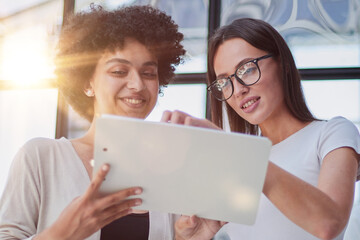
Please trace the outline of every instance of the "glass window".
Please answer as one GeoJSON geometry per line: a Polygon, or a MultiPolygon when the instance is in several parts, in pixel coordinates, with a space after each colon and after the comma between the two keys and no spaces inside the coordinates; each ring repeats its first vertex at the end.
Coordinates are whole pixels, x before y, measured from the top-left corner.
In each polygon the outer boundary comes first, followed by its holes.
{"type": "Polygon", "coordinates": [[[256,0],[252,1],[242,0],[222,0],[221,25],[228,24],[236,18],[250,17],[264,20],[274,26],[284,37],[293,53],[294,57],[299,68],[340,67],[350,67],[359,66],[360,60],[360,31],[359,27],[360,17],[359,13],[360,0],[337,0],[331,1],[321,0],[317,1],[309,0],[256,0]]]}
{"type": "Polygon", "coordinates": [[[312,112],[317,118],[322,119],[329,119],[336,116],[341,116],[345,117],[356,124],[360,128],[360,80],[322,80],[320,81],[302,81],[302,84],[307,104],[312,112]]]}
{"type": "Polygon", "coordinates": [[[15,154],[24,143],[28,140],[35,137],[40,137],[55,138],[57,105],[57,89],[45,89],[33,90],[26,89],[24,90],[1,90],[0,93],[0,148],[0,197],[6,181],[8,170],[15,154]]]}
{"type": "Polygon", "coordinates": [[[57,35],[61,26],[63,1],[50,1],[37,6],[33,6],[29,9],[24,9],[9,16],[1,18],[0,23],[0,80],[10,80],[22,87],[36,84],[40,81],[54,78],[53,72],[54,68],[52,58],[56,41],[57,35]]]}
{"type": "Polygon", "coordinates": [[[0,10],[0,16],[1,18],[9,16],[20,12],[36,5],[46,2],[48,0],[29,0],[25,1],[21,0],[15,0],[9,1],[4,0],[0,0],[1,7],[0,10]],[[6,1],[6,5],[5,2],[5,1],[6,1]]]}
{"type": "Polygon", "coordinates": [[[0,194],[2,193],[10,164],[16,152],[29,139],[35,137],[42,137],[55,138],[57,101],[58,92],[54,87],[52,58],[57,36],[61,25],[63,9],[63,0],[57,0],[53,1],[35,0],[22,1],[18,0],[12,0],[1,4],[0,15],[0,130],[0,194]]]}
{"type": "Polygon", "coordinates": [[[198,0],[151,0],[124,0],[120,1],[112,0],[102,0],[98,1],[86,0],[77,0],[75,6],[76,11],[87,10],[92,2],[102,6],[106,9],[115,9],[120,6],[129,5],[151,5],[163,11],[172,16],[173,20],[179,25],[179,31],[184,34],[184,38],[183,45],[187,51],[187,55],[184,64],[177,67],[176,72],[179,73],[201,73],[206,72],[206,63],[207,43],[208,25],[207,27],[208,17],[208,1],[198,0]]]}
{"type": "Polygon", "coordinates": [[[168,110],[178,110],[183,111],[190,114],[195,117],[201,118],[205,118],[206,110],[206,84],[180,84],[178,85],[170,85],[163,90],[164,94],[163,96],[159,96],[157,106],[156,104],[155,108],[152,113],[148,116],[147,120],[156,121],[160,121],[163,111],[168,110]]]}

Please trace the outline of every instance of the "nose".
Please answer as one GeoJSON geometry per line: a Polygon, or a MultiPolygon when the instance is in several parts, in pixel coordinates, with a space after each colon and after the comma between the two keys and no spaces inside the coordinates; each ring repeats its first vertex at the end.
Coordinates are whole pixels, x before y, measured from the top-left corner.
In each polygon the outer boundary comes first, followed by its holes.
{"type": "Polygon", "coordinates": [[[128,88],[137,92],[144,90],[146,87],[143,80],[138,72],[133,72],[130,76],[128,80],[127,85],[128,88]]]}
{"type": "Polygon", "coordinates": [[[233,83],[234,89],[234,93],[232,93],[236,96],[240,96],[244,95],[249,92],[249,87],[247,86],[242,85],[242,84],[235,79],[235,78],[234,76],[233,83]]]}

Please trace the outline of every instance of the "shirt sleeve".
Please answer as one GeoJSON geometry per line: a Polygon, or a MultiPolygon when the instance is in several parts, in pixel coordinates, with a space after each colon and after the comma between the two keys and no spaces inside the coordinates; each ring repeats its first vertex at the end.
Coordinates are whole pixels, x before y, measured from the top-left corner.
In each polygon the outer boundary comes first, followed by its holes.
{"type": "Polygon", "coordinates": [[[19,239],[31,239],[36,233],[38,216],[39,216],[40,197],[39,192],[40,184],[38,172],[38,165],[36,159],[36,155],[31,156],[26,149],[26,145],[19,150],[12,163],[5,188],[0,201],[0,239],[8,240],[19,239]]]}
{"type": "MultiPolygon", "coordinates": [[[[330,152],[338,148],[344,147],[348,147],[354,149],[360,155],[360,136],[359,131],[355,125],[350,121],[342,117],[335,117],[328,121],[325,125],[321,131],[319,145],[319,154],[321,161],[321,165],[325,156],[330,152]]],[[[359,166],[357,175],[359,180],[360,172],[360,166],[359,166]]]]}

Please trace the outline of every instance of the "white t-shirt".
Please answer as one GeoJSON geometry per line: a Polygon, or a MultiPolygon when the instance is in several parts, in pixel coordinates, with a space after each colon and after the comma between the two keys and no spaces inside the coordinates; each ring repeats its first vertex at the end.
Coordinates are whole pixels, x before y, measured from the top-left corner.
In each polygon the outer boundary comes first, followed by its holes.
{"type": "MultiPolygon", "coordinates": [[[[0,201],[0,239],[30,239],[36,234],[41,232],[48,227],[55,221],[66,206],[75,198],[83,194],[91,182],[86,170],[81,160],[74,149],[70,141],[64,138],[58,140],[54,140],[42,138],[38,138],[29,141],[21,148],[15,157],[10,170],[8,180],[4,192],[0,201]]],[[[149,240],[168,240],[173,238],[173,225],[177,217],[176,215],[167,214],[155,212],[150,212],[150,219],[149,240]]],[[[96,240],[100,239],[100,230],[88,238],[88,240],[96,240]]]]}
{"type": "Polygon", "coordinates": [[[360,239],[360,203],[358,202],[354,204],[351,215],[349,221],[348,226],[345,233],[344,240],[356,240],[360,239]]]}
{"type": "MultiPolygon", "coordinates": [[[[360,139],[359,132],[355,126],[349,121],[341,117],[336,117],[328,121],[314,121],[302,129],[281,142],[272,147],[270,155],[270,161],[287,171],[307,182],[317,187],[318,178],[322,162],[325,156],[331,151],[337,148],[344,147],[352,147],[359,155],[360,151],[360,139]]],[[[271,240],[309,240],[318,239],[307,232],[292,222],[285,216],[262,194],[255,224],[251,226],[229,223],[220,230],[215,239],[220,240],[232,239],[271,240]]],[[[344,232],[334,239],[338,240],[343,239],[344,232]]],[[[360,167],[358,170],[358,177],[360,174],[360,167]]]]}

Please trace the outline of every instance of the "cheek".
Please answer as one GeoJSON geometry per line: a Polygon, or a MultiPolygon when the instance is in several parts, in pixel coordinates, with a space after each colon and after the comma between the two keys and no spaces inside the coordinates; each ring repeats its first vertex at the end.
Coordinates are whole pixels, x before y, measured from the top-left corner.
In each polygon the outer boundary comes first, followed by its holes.
{"type": "Polygon", "coordinates": [[[159,91],[159,82],[157,81],[155,82],[154,80],[153,82],[149,82],[147,85],[147,88],[150,94],[155,100],[156,101],[159,91]]]}
{"type": "Polygon", "coordinates": [[[278,78],[275,78],[271,79],[267,79],[270,80],[265,83],[262,87],[263,96],[265,111],[269,112],[273,112],[284,104],[284,96],[283,91],[282,84],[278,78]]]}
{"type": "Polygon", "coordinates": [[[234,94],[231,98],[226,101],[226,102],[230,107],[234,109],[236,105],[236,100],[235,102],[234,94]]]}
{"type": "Polygon", "coordinates": [[[242,117],[244,116],[242,116],[243,112],[241,110],[241,109],[238,104],[237,105],[236,99],[237,98],[233,97],[234,95],[231,98],[226,101],[227,105],[227,107],[232,109],[239,115],[242,117]]]}
{"type": "Polygon", "coordinates": [[[269,81],[266,87],[266,89],[268,89],[274,99],[283,99],[283,91],[282,84],[279,79],[273,79],[275,80],[271,82],[269,81]]]}

